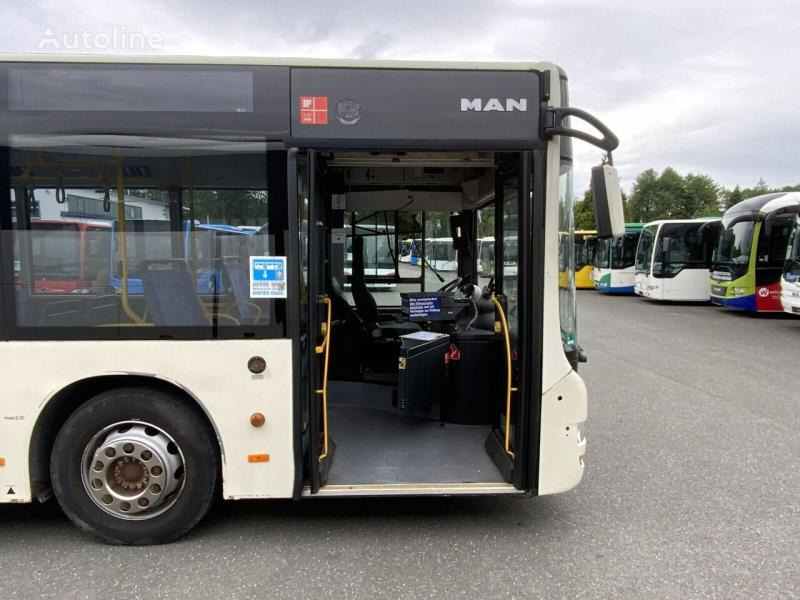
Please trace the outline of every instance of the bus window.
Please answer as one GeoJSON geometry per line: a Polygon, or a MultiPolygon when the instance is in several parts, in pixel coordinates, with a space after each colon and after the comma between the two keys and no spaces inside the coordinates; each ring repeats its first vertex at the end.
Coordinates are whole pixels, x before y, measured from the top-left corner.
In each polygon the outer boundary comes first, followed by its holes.
{"type": "Polygon", "coordinates": [[[223,142],[214,153],[190,152],[180,161],[173,160],[181,141],[172,141],[168,161],[158,146],[128,147],[139,142],[125,138],[111,157],[97,156],[96,148],[68,145],[57,154],[36,148],[12,148],[12,179],[16,216],[13,235],[19,258],[15,263],[20,293],[16,296],[17,330],[12,336],[54,338],[88,335],[79,331],[89,329],[92,337],[176,337],[180,338],[285,336],[284,322],[276,323],[275,306],[283,299],[250,295],[250,257],[275,254],[275,232],[268,227],[265,146],[256,144],[252,151],[243,151],[240,146],[227,152],[223,142]],[[78,165],[64,176],[59,169],[66,160],[78,165]],[[43,185],[64,178],[64,188],[43,185]],[[120,180],[125,192],[120,195],[111,183],[120,180]],[[30,175],[34,150],[37,165],[30,175]],[[182,181],[182,188],[171,187],[175,181],[182,181]],[[131,156],[117,159],[129,151],[131,156]]]}
{"type": "Polygon", "coordinates": [[[637,246],[635,260],[635,269],[637,273],[649,273],[652,257],[652,251],[654,239],[658,227],[656,224],[643,228],[637,246]]]}

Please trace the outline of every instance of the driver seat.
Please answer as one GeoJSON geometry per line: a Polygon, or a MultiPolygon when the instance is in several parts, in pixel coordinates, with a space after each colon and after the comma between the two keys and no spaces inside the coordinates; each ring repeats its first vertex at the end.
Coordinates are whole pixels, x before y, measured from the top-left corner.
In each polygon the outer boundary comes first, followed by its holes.
{"type": "Polygon", "coordinates": [[[363,321],[367,323],[377,323],[379,319],[379,313],[375,299],[369,291],[366,284],[364,254],[364,241],[363,236],[355,235],[353,238],[353,245],[352,250],[353,254],[352,261],[351,289],[356,311],[363,321]]]}

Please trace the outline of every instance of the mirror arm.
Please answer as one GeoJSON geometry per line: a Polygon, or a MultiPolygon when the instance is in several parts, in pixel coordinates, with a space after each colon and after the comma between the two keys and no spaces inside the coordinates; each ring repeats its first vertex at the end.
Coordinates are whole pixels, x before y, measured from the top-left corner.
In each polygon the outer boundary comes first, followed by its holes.
{"type": "Polygon", "coordinates": [[[616,135],[603,123],[597,118],[586,111],[572,107],[550,107],[543,110],[542,121],[542,137],[550,140],[555,134],[577,138],[609,152],[609,164],[612,164],[610,153],[619,146],[619,141],[616,135]],[[597,129],[603,137],[595,136],[579,130],[564,126],[564,119],[571,116],[582,119],[597,129]]]}

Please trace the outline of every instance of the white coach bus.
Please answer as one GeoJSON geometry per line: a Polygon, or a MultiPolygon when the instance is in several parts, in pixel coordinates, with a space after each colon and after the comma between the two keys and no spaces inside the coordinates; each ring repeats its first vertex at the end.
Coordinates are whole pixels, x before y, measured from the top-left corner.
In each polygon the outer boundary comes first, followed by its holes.
{"type": "Polygon", "coordinates": [[[646,298],[664,301],[708,301],[710,296],[709,273],[712,255],[721,226],[719,218],[686,220],[661,220],[648,223],[642,230],[638,243],[635,261],[635,293],[646,298]]]}
{"type": "MultiPolygon", "coordinates": [[[[205,514],[216,495],[234,499],[396,495],[554,494],[575,487],[583,475],[588,394],[575,368],[582,353],[576,342],[574,284],[559,286],[559,236],[572,233],[572,136],[610,152],[618,145],[615,136],[593,116],[567,106],[567,75],[550,63],[515,64],[283,61],[246,58],[3,56],[0,60],[0,188],[1,262],[0,357],[4,378],[0,432],[0,482],[3,502],[44,501],[53,495],[78,527],[110,543],[140,544],[170,541],[191,529],[205,514]],[[352,302],[344,296],[345,213],[373,211],[378,222],[397,223],[393,238],[409,237],[430,211],[449,215],[459,267],[445,287],[431,290],[422,268],[398,279],[395,302],[381,303],[369,292],[363,240],[356,234],[349,279],[352,302]],[[99,272],[83,294],[36,294],[40,259],[55,269],[59,256],[42,256],[30,226],[49,198],[48,213],[68,213],[68,190],[100,190],[102,211],[114,225],[116,287],[107,271],[99,272]],[[260,226],[242,257],[213,244],[200,255],[185,240],[186,222],[260,226]],[[496,224],[494,278],[483,290],[474,286],[477,212],[491,211],[496,224]],[[126,212],[126,197],[146,198],[169,224],[166,234],[138,230],[126,212]],[[195,278],[198,268],[219,272],[219,284],[200,291],[195,278]],[[584,119],[597,129],[597,136],[570,129],[569,117],[584,119]],[[127,284],[141,282],[137,294],[127,284]]],[[[621,233],[621,202],[613,168],[606,166],[593,171],[601,236],[621,233]]],[[[561,244],[562,262],[572,263],[573,243],[561,244]]]]}

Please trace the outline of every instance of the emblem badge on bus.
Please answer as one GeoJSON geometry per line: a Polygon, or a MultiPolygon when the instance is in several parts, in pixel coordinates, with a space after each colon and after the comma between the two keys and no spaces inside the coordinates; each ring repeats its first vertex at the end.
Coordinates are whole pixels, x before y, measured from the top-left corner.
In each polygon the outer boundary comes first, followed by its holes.
{"type": "Polygon", "coordinates": [[[351,98],[346,98],[338,101],[336,107],[336,117],[339,122],[345,125],[353,125],[360,121],[362,114],[362,108],[360,103],[351,98]]]}

